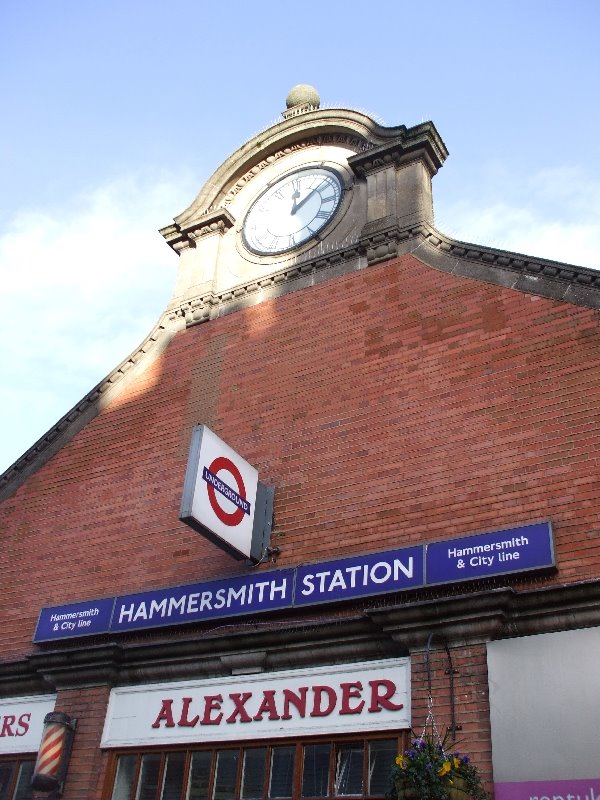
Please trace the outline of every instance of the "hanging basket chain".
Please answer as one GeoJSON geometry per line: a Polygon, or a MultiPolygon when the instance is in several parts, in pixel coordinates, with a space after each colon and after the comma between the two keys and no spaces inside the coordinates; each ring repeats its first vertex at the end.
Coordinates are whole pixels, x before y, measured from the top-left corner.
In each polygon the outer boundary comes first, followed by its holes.
{"type": "Polygon", "coordinates": [[[432,694],[429,692],[427,701],[428,711],[427,716],[424,724],[422,733],[420,738],[424,741],[428,728],[431,728],[432,734],[435,738],[436,743],[439,747],[442,755],[446,758],[446,754],[443,745],[443,740],[438,730],[433,711],[433,701],[432,694]]]}
{"type": "Polygon", "coordinates": [[[432,735],[442,754],[446,758],[446,754],[443,745],[443,740],[438,730],[433,711],[432,680],[430,658],[430,651],[431,641],[433,637],[433,632],[428,638],[426,654],[425,656],[427,673],[428,692],[427,705],[428,711],[421,736],[421,739],[425,739],[425,736],[429,727],[431,728],[432,735]]]}

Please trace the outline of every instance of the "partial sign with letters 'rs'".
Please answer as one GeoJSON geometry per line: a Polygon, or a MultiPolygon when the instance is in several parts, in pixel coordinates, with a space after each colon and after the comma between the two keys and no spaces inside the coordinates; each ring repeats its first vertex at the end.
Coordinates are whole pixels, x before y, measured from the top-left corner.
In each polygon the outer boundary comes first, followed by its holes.
{"type": "Polygon", "coordinates": [[[180,519],[205,535],[222,548],[238,559],[250,559],[256,563],[261,560],[270,541],[274,489],[258,481],[258,471],[204,425],[198,425],[193,430],[180,513],[180,519]]]}

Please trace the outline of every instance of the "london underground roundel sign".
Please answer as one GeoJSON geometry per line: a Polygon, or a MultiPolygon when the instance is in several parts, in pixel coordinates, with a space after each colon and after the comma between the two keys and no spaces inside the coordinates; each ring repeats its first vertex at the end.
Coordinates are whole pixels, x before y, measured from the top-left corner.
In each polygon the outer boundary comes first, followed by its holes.
{"type": "Polygon", "coordinates": [[[194,429],[184,487],[180,518],[194,527],[199,527],[218,543],[240,558],[249,558],[251,554],[258,480],[258,471],[205,426],[198,426],[194,429]]]}
{"type": "Polygon", "coordinates": [[[244,482],[240,471],[231,459],[220,455],[212,462],[208,468],[204,467],[203,478],[207,483],[207,490],[210,506],[219,520],[224,524],[232,527],[240,525],[243,521],[245,513],[250,514],[250,505],[246,499],[246,492],[244,482]],[[237,492],[218,478],[220,470],[233,476],[237,492]],[[217,491],[230,501],[234,502],[236,509],[232,511],[225,510],[218,498],[217,491]]]}

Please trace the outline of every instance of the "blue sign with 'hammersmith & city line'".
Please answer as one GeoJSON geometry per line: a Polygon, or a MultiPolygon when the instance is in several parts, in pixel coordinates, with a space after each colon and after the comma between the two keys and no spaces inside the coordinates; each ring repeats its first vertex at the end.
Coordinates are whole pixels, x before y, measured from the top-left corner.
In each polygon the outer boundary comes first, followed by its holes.
{"type": "Polygon", "coordinates": [[[406,591],[424,586],[458,582],[553,567],[555,563],[551,526],[548,521],[504,530],[478,534],[455,539],[290,568],[212,581],[42,609],[33,641],[38,642],[183,624],[330,602],[341,602],[368,596],[406,591]]]}
{"type": "Polygon", "coordinates": [[[553,543],[549,523],[545,522],[516,528],[475,535],[426,545],[427,551],[427,585],[462,581],[532,570],[542,567],[554,565],[553,543]]]}

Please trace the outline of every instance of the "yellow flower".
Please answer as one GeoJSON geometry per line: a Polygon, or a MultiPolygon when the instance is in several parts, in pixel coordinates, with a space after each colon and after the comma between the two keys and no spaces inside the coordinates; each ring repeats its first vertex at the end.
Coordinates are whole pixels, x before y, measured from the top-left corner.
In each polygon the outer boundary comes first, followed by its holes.
{"type": "Polygon", "coordinates": [[[442,776],[446,774],[451,771],[451,765],[449,761],[445,761],[442,766],[438,771],[438,776],[442,776]]]}
{"type": "Polygon", "coordinates": [[[461,763],[460,759],[455,756],[453,758],[453,767],[454,769],[458,769],[461,763]]]}
{"type": "Polygon", "coordinates": [[[408,759],[403,755],[398,755],[395,760],[396,765],[403,769],[405,768],[408,762],[408,759]]]}

